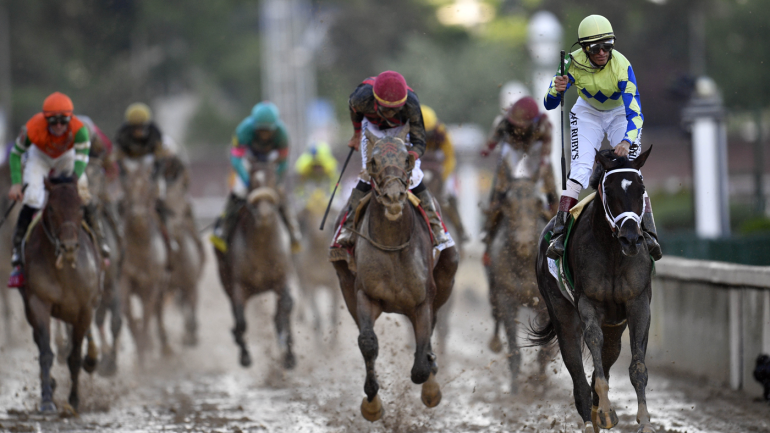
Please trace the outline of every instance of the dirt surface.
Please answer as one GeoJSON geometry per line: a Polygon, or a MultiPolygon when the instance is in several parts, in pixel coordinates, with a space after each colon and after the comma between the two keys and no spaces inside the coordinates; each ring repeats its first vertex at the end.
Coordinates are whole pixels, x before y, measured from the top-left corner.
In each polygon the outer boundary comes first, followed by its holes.
{"type": "MultiPolygon", "coordinates": [[[[252,299],[249,305],[247,338],[254,362],[247,370],[238,365],[238,352],[230,332],[233,323],[227,299],[216,276],[214,260],[209,256],[200,289],[199,328],[200,344],[194,348],[182,348],[182,314],[173,302],[167,303],[167,323],[175,354],[164,359],[155,351],[144,369],[137,367],[133,344],[125,327],[121,339],[118,376],[109,378],[81,373],[81,412],[75,417],[63,410],[69,390],[69,375],[64,365],[55,363],[53,374],[60,384],[54,397],[62,415],[46,417],[36,414],[40,396],[38,354],[32,340],[31,328],[24,322],[19,294],[12,292],[15,340],[0,347],[0,431],[19,432],[59,431],[150,432],[162,431],[281,432],[577,432],[580,419],[574,408],[569,375],[558,357],[549,368],[548,389],[536,382],[523,384],[519,395],[509,395],[509,379],[505,354],[491,354],[487,347],[492,325],[486,294],[486,283],[478,258],[470,255],[461,263],[450,321],[449,344],[439,356],[439,380],[444,398],[438,408],[428,409],[420,402],[420,387],[409,381],[414,340],[410,325],[402,316],[382,315],[375,328],[381,346],[377,365],[385,416],[374,424],[363,419],[359,411],[365,376],[364,362],[357,346],[357,330],[347,311],[341,311],[339,324],[331,329],[327,320],[320,335],[310,328],[311,320],[300,321],[297,302],[293,316],[297,369],[286,373],[280,368],[272,318],[275,300],[272,295],[252,299]]],[[[647,404],[658,432],[770,432],[770,407],[741,393],[713,388],[669,374],[651,365],[647,404]]],[[[636,398],[627,376],[628,359],[622,356],[612,373],[610,396],[621,420],[614,432],[636,432],[636,398]]],[[[524,374],[534,373],[534,353],[524,349],[524,374]]],[[[319,297],[329,309],[330,297],[322,292],[319,297]]],[[[323,258],[318,266],[330,266],[323,258]]]]}

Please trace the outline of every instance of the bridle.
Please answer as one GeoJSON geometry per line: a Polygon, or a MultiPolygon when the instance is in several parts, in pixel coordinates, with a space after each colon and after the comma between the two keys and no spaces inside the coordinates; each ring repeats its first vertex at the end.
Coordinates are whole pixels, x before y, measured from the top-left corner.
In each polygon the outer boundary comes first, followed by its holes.
{"type": "MultiPolygon", "coordinates": [[[[642,180],[643,178],[641,173],[639,170],[631,168],[624,168],[607,171],[603,174],[600,189],[601,200],[605,213],[605,218],[609,224],[612,230],[613,236],[617,237],[619,228],[629,219],[634,221],[641,230],[641,224],[642,214],[639,214],[629,211],[623,212],[617,216],[613,216],[606,201],[605,184],[607,177],[611,174],[623,172],[629,172],[636,173],[642,180]]],[[[644,212],[644,195],[641,196],[642,204],[642,213],[644,212]]]]}
{"type": "Polygon", "coordinates": [[[59,235],[64,227],[69,225],[74,227],[77,234],[78,230],[78,227],[76,223],[71,221],[66,221],[61,224],[57,233],[52,233],[47,222],[48,218],[48,209],[44,209],[43,212],[40,223],[41,224],[45,234],[51,244],[53,244],[55,248],[55,255],[58,259],[61,253],[62,245],[58,235],[59,235]]]}

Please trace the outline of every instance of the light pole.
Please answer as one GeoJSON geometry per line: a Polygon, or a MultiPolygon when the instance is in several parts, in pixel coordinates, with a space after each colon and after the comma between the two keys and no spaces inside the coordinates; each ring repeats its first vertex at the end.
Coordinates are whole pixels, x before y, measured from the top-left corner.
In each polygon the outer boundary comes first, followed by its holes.
{"type": "MultiPolygon", "coordinates": [[[[539,11],[534,14],[530,20],[528,28],[528,46],[533,63],[533,76],[531,85],[535,99],[540,101],[544,98],[551,81],[558,67],[563,33],[562,27],[555,15],[546,11],[539,11]]],[[[561,172],[559,168],[562,150],[561,143],[561,137],[564,132],[560,130],[560,134],[552,134],[551,153],[551,161],[556,185],[561,185],[561,172]]],[[[559,110],[548,110],[546,114],[552,126],[554,131],[558,131],[561,127],[559,110]]],[[[561,195],[561,190],[557,186],[557,194],[561,195]]],[[[570,161],[569,156],[565,160],[570,161]]]]}
{"type": "Polygon", "coordinates": [[[716,83],[708,77],[702,76],[697,79],[693,96],[682,114],[685,127],[691,131],[693,160],[693,187],[695,211],[696,234],[702,238],[718,238],[730,235],[729,220],[726,134],[724,119],[725,113],[716,83]]]}

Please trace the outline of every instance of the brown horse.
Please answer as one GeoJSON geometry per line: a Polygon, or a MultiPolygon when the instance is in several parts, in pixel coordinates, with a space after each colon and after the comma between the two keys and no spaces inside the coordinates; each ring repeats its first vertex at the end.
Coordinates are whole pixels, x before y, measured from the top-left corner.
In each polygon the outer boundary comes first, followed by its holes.
{"type": "Polygon", "coordinates": [[[435,407],[441,401],[441,392],[435,378],[438,368],[431,344],[431,336],[435,326],[437,313],[450,296],[458,263],[458,252],[452,247],[441,252],[438,261],[434,263],[433,246],[430,229],[420,211],[408,201],[408,186],[412,170],[415,164],[414,156],[408,154],[404,141],[405,136],[377,138],[366,132],[369,143],[374,143],[367,166],[373,185],[372,196],[360,222],[354,250],[355,269],[343,260],[333,261],[348,310],[359,327],[358,343],[366,365],[365,397],[361,404],[362,415],[371,422],[381,418],[384,411],[378,394],[379,386],[376,376],[375,361],[378,355],[378,342],[373,325],[382,312],[403,314],[408,317],[413,325],[416,344],[415,356],[411,376],[413,383],[422,385],[422,402],[429,407],[435,407]]]}
{"type": "MultiPolygon", "coordinates": [[[[102,259],[90,236],[82,226],[81,203],[74,178],[45,179],[45,186],[48,193],[48,201],[38,224],[32,227],[23,248],[27,280],[27,284],[21,291],[27,319],[33,330],[33,335],[40,352],[39,359],[41,371],[41,412],[57,411],[53,399],[55,382],[49,373],[54,359],[50,345],[50,323],[52,316],[71,325],[71,352],[67,358],[72,383],[68,402],[76,412],[79,404],[78,380],[82,359],[82,342],[89,330],[100,293],[102,259]]],[[[96,368],[96,349],[90,345],[84,366],[89,373],[96,368]]]]}
{"type": "Polygon", "coordinates": [[[187,346],[197,346],[197,326],[196,313],[198,297],[198,283],[201,277],[205,260],[202,242],[198,236],[188,192],[189,186],[189,173],[184,165],[178,157],[167,157],[164,166],[163,175],[166,185],[165,201],[166,225],[170,237],[178,247],[170,253],[172,271],[169,283],[169,290],[178,294],[185,319],[185,334],[183,338],[183,344],[187,346]]]}
{"type": "Polygon", "coordinates": [[[156,202],[158,195],[156,183],[152,180],[153,166],[141,160],[125,159],[121,161],[121,183],[125,193],[121,204],[124,224],[125,254],[121,276],[121,300],[131,333],[135,341],[140,365],[143,365],[146,352],[151,346],[149,334],[149,322],[153,313],[156,317],[163,355],[171,355],[171,349],[168,343],[163,320],[163,300],[169,277],[167,269],[168,256],[160,226],[160,221],[156,208],[156,202]],[[137,296],[142,304],[141,327],[132,310],[131,295],[137,296]]]}
{"type": "MultiPolygon", "coordinates": [[[[508,343],[508,360],[511,373],[511,394],[517,393],[519,384],[518,378],[522,355],[517,343],[518,325],[517,315],[522,307],[531,309],[538,313],[545,313],[545,305],[539,295],[534,267],[539,233],[546,223],[542,200],[536,194],[536,183],[530,178],[508,179],[509,187],[502,202],[502,216],[499,220],[484,258],[485,269],[489,285],[489,294],[495,326],[490,348],[493,352],[498,352],[503,348],[498,335],[499,325],[503,324],[508,343]]],[[[543,347],[538,354],[538,360],[541,380],[545,377],[545,369],[551,357],[550,348],[543,347]]]]}
{"type": "Polygon", "coordinates": [[[244,336],[247,327],[244,311],[246,303],[250,297],[270,291],[276,292],[277,298],[276,314],[274,318],[279,346],[283,354],[283,368],[293,369],[297,361],[292,351],[293,342],[291,333],[290,314],[294,303],[288,289],[288,280],[290,264],[288,235],[280,218],[278,210],[280,199],[275,189],[276,183],[276,174],[273,164],[251,161],[250,191],[245,204],[238,213],[236,224],[228,241],[228,248],[225,253],[215,248],[215,253],[218,261],[220,280],[231,302],[235,323],[233,333],[236,344],[240,347],[240,364],[245,367],[251,366],[251,359],[244,336]]]}
{"type": "Polygon", "coordinates": [[[107,181],[103,166],[103,161],[99,158],[91,157],[86,168],[89,190],[92,201],[90,205],[95,207],[95,214],[101,221],[105,241],[110,247],[110,261],[104,273],[103,292],[94,319],[98,329],[102,355],[98,371],[102,376],[113,376],[117,370],[117,355],[118,341],[122,325],[122,311],[120,285],[120,276],[124,254],[122,240],[117,223],[108,211],[109,201],[107,190],[107,181]],[[112,337],[111,344],[106,338],[104,327],[107,312],[110,312],[110,329],[112,337]]]}
{"type": "Polygon", "coordinates": [[[304,187],[307,198],[305,205],[298,215],[298,219],[303,238],[303,247],[301,251],[293,256],[295,267],[299,281],[299,285],[303,296],[299,303],[301,313],[306,303],[312,311],[314,327],[319,344],[323,338],[322,317],[328,318],[329,327],[328,331],[333,333],[331,340],[335,344],[337,335],[335,331],[338,321],[340,296],[336,274],[333,269],[327,266],[318,266],[318,258],[323,256],[328,252],[328,248],[333,236],[333,228],[329,224],[324,231],[318,230],[329,198],[327,185],[317,185],[313,188],[306,184],[304,187]],[[327,315],[320,312],[318,304],[318,296],[322,289],[328,290],[331,297],[331,308],[327,315]]]}

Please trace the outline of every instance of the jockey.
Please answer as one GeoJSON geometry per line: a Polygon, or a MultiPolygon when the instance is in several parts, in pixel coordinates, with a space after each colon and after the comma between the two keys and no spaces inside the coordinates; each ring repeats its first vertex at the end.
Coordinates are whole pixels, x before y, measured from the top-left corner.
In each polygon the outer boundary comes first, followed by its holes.
{"type": "MultiPolygon", "coordinates": [[[[354,127],[354,134],[347,146],[361,151],[363,168],[358,183],[352,191],[347,205],[343,212],[349,213],[357,208],[361,200],[372,188],[365,168],[367,161],[366,136],[360,132],[366,129],[378,137],[396,135],[405,128],[409,128],[408,141],[409,152],[415,156],[416,163],[412,173],[409,188],[421,200],[421,204],[428,217],[436,246],[441,249],[453,246],[454,242],[445,230],[435,207],[432,195],[422,182],[423,174],[421,170],[419,157],[425,152],[426,147],[424,126],[418,96],[408,87],[403,75],[393,71],[384,71],[376,77],[367,78],[354,90],[349,99],[350,117],[354,127]]],[[[353,245],[353,232],[354,218],[346,218],[339,231],[336,241],[340,245],[348,247],[353,245]]]]}
{"type": "MultiPolygon", "coordinates": [[[[8,194],[9,198],[23,203],[13,236],[12,267],[8,287],[24,287],[23,260],[21,252],[21,245],[34,213],[43,207],[46,193],[43,179],[50,173],[54,176],[74,176],[78,178],[78,190],[87,189],[87,181],[83,173],[87,164],[90,145],[88,130],[84,125],[73,113],[73,104],[70,98],[56,91],[44,100],[43,111],[32,117],[23,128],[12,149],[9,160],[12,184],[8,194]],[[28,151],[27,161],[22,174],[21,156],[28,151]],[[22,187],[22,179],[26,185],[26,191],[22,187]]],[[[84,216],[90,227],[95,227],[93,221],[97,219],[85,207],[84,216]]],[[[105,245],[101,245],[102,251],[108,255],[109,249],[105,245]]]]}
{"type": "MultiPolygon", "coordinates": [[[[439,121],[435,112],[431,107],[422,104],[421,109],[426,136],[426,147],[425,154],[437,154],[442,160],[442,180],[446,183],[449,178],[454,172],[456,165],[456,157],[453,145],[444,123],[439,121]]],[[[457,201],[456,196],[452,193],[447,193],[448,206],[441,206],[446,217],[450,219],[456,229],[461,242],[465,242],[468,239],[457,208],[457,201]]],[[[440,194],[444,192],[435,192],[440,194]]]]}
{"type": "Polygon", "coordinates": [[[317,184],[321,184],[328,183],[330,192],[334,187],[337,174],[337,161],[334,157],[328,144],[324,142],[319,142],[311,145],[297,160],[295,164],[295,171],[299,177],[301,186],[308,182],[313,182],[317,184]]]}
{"type": "MultiPolygon", "coordinates": [[[[564,251],[563,233],[569,209],[576,204],[579,193],[588,185],[595,157],[595,151],[599,149],[605,133],[617,157],[626,157],[632,161],[640,154],[643,117],[636,79],[630,63],[620,52],[614,50],[615,35],[610,23],[604,16],[590,15],[580,23],[578,30],[580,49],[570,53],[565,69],[566,75],[554,77],[544,100],[545,109],[551,110],[560,106],[560,92],[565,92],[574,82],[580,97],[570,112],[571,142],[571,168],[565,191],[563,191],[554,225],[552,241],[547,251],[548,257],[555,259],[562,256],[564,251]]],[[[641,227],[650,254],[656,261],[662,257],[649,199],[645,191],[644,198],[645,205],[641,227]]]]}
{"type": "Polygon", "coordinates": [[[279,117],[278,107],[273,102],[263,101],[254,106],[250,116],[246,117],[237,127],[232,142],[230,161],[236,174],[235,183],[228,198],[223,215],[217,220],[211,240],[220,250],[224,250],[232,230],[235,226],[236,218],[240,209],[244,204],[249,190],[250,179],[249,168],[249,157],[262,162],[270,161],[277,154],[275,161],[277,165],[278,185],[277,191],[280,198],[279,212],[289,232],[292,252],[298,252],[301,248],[301,235],[294,214],[287,202],[286,193],[282,185],[288,166],[289,143],[286,127],[279,117]]]}
{"type": "Polygon", "coordinates": [[[520,99],[509,107],[504,116],[499,116],[495,119],[491,133],[485,148],[480,153],[485,157],[489,155],[499,143],[503,143],[501,155],[491,193],[487,218],[483,231],[485,232],[484,242],[488,244],[492,240],[499,215],[501,202],[508,189],[508,178],[525,177],[538,181],[542,178],[544,191],[549,209],[555,213],[556,199],[556,192],[550,155],[551,149],[552,126],[544,113],[540,113],[536,101],[528,96],[520,99]]]}

